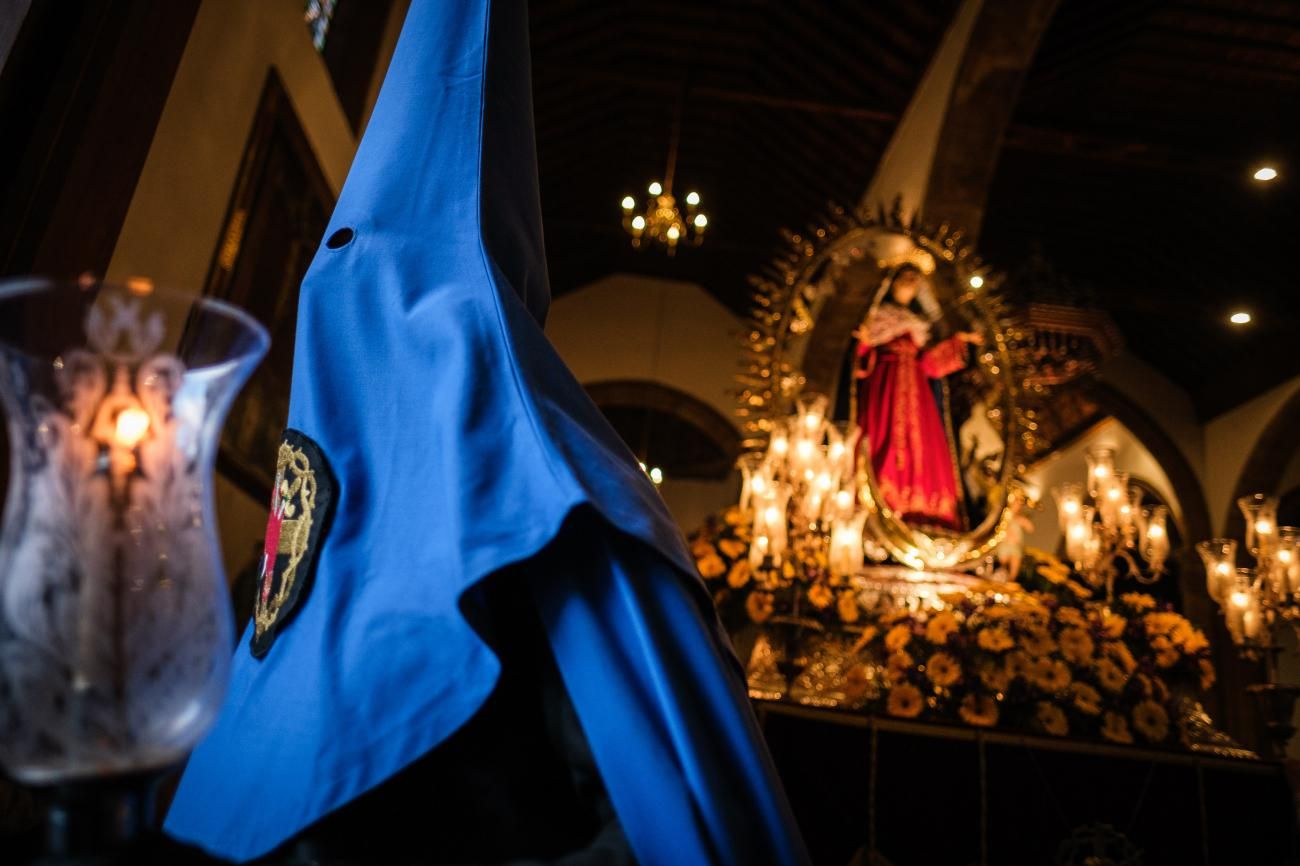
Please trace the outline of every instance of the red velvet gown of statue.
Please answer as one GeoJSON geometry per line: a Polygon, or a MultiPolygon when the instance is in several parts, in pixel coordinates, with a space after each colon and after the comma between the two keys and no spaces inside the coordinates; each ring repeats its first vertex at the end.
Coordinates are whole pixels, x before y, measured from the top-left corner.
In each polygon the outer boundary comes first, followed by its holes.
{"type": "Polygon", "coordinates": [[[905,520],[960,530],[953,452],[929,381],[963,369],[966,363],[965,344],[955,336],[924,349],[930,326],[912,311],[890,303],[879,307],[868,326],[869,340],[858,345],[859,390],[857,419],[869,451],[877,487],[885,503],[905,520]]]}

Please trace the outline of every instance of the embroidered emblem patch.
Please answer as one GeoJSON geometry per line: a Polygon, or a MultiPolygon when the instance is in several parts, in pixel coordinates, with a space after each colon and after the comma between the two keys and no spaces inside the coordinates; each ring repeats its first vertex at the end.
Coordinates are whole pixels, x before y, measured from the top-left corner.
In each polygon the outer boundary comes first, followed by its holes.
{"type": "Polygon", "coordinates": [[[264,657],[280,632],[305,597],[313,577],[323,537],[331,515],[336,494],[335,481],[322,453],[314,441],[298,431],[287,428],[280,445],[254,613],[254,632],[249,649],[256,658],[264,657]]]}

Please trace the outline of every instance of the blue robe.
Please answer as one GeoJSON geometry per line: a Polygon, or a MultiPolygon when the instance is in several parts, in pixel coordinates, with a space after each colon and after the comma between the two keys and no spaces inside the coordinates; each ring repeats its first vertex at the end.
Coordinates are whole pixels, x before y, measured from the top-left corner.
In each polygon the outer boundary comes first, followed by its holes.
{"type": "Polygon", "coordinates": [[[230,859],[262,855],[435,748],[473,716],[498,681],[499,661],[462,615],[462,601],[475,585],[512,564],[523,563],[553,654],[628,842],[641,864],[803,863],[807,858],[746,698],[744,683],[682,540],[654,487],[546,340],[541,327],[549,300],[533,143],[526,17],[523,0],[413,0],[378,102],[325,236],[301,288],[289,424],[319,444],[337,479],[337,508],[320,548],[312,587],[263,659],[250,655],[246,634],[236,654],[229,693],[219,721],[189,762],[165,825],[168,833],[230,859]],[[596,515],[600,532],[575,533],[572,517],[581,510],[596,515]]]}

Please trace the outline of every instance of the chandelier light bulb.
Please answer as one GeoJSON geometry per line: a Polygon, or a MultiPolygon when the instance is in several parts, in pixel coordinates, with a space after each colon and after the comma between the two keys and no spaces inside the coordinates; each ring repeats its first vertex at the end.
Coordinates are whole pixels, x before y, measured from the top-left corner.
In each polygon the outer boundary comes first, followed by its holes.
{"type": "Polygon", "coordinates": [[[1253,178],[1258,181],[1267,182],[1274,180],[1278,177],[1278,173],[1275,168],[1268,166],[1264,166],[1257,169],[1253,174],[1253,178]]]}
{"type": "Polygon", "coordinates": [[[662,185],[657,181],[650,183],[648,190],[649,193],[656,196],[661,195],[663,191],[662,185]]]}
{"type": "Polygon", "coordinates": [[[694,219],[694,225],[700,229],[704,228],[708,222],[707,217],[703,214],[697,214],[694,219]]]}
{"type": "Polygon", "coordinates": [[[1241,608],[1247,607],[1249,602],[1249,596],[1244,591],[1234,591],[1231,596],[1231,600],[1234,606],[1241,608]]]}
{"type": "Polygon", "coordinates": [[[632,219],[632,228],[638,231],[644,230],[646,224],[645,217],[638,215],[632,219]]]}
{"type": "Polygon", "coordinates": [[[695,206],[700,203],[700,197],[698,193],[693,190],[686,195],[686,201],[688,205],[695,206]]]}
{"type": "Polygon", "coordinates": [[[629,195],[624,197],[621,203],[624,210],[631,211],[635,206],[635,201],[633,197],[629,195]]]}
{"type": "Polygon", "coordinates": [[[680,232],[676,225],[669,226],[666,232],[667,237],[671,240],[677,240],[680,236],[680,232]]]}
{"type": "Polygon", "coordinates": [[[984,285],[984,278],[977,274],[971,276],[968,281],[971,288],[978,289],[984,285]]]}
{"type": "Polygon", "coordinates": [[[1238,311],[1230,314],[1229,321],[1235,325],[1242,325],[1250,323],[1252,320],[1250,313],[1243,311],[1238,311]]]}
{"type": "Polygon", "coordinates": [[[659,486],[663,480],[663,471],[657,466],[651,468],[649,472],[650,479],[655,486],[659,486]]]}

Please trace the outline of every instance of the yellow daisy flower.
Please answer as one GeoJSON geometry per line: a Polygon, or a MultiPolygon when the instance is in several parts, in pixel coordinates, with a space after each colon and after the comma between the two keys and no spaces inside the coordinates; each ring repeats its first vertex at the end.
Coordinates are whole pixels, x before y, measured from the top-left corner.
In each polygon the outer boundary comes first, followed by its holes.
{"type": "Polygon", "coordinates": [[[1062,655],[1069,661],[1075,664],[1084,664],[1090,661],[1093,655],[1095,647],[1092,639],[1085,630],[1075,627],[1067,627],[1060,632],[1058,638],[1062,655]]]}
{"type": "Polygon", "coordinates": [[[855,592],[851,590],[847,590],[840,593],[837,604],[837,608],[841,621],[845,623],[852,623],[858,620],[860,615],[860,611],[855,592]]]}
{"type": "Polygon", "coordinates": [[[1096,689],[1085,683],[1076,681],[1070,685],[1071,694],[1075,707],[1087,715],[1096,715],[1101,712],[1101,695],[1096,689]]]}
{"type": "Polygon", "coordinates": [[[1086,620],[1078,608],[1067,606],[1060,606],[1056,612],[1056,620],[1062,624],[1082,628],[1086,626],[1086,620]]]}
{"type": "Polygon", "coordinates": [[[739,589],[749,582],[751,577],[751,571],[748,559],[740,559],[735,561],[728,573],[727,578],[727,584],[733,588],[739,589]]]}
{"type": "Polygon", "coordinates": [[[1167,711],[1158,703],[1151,700],[1145,700],[1138,703],[1134,708],[1132,714],[1132,721],[1134,729],[1146,739],[1151,742],[1156,743],[1162,742],[1167,738],[1169,731],[1169,721],[1167,711]]]}
{"type": "Polygon", "coordinates": [[[991,652],[1000,652],[1010,649],[1015,645],[1012,637],[1003,626],[983,629],[978,634],[978,643],[980,647],[991,652]]]}
{"type": "Polygon", "coordinates": [[[1048,608],[1035,600],[1022,599],[1013,603],[1011,608],[1016,621],[1028,629],[1046,629],[1051,619],[1051,613],[1048,608]]]}
{"type": "Polygon", "coordinates": [[[887,672],[891,680],[897,682],[904,680],[911,671],[915,670],[916,664],[912,656],[905,651],[900,650],[889,655],[886,661],[887,672]]]}
{"type": "Polygon", "coordinates": [[[723,539],[718,542],[717,546],[721,553],[730,559],[735,560],[746,554],[748,546],[739,540],[733,539],[723,539]]]}
{"type": "Polygon", "coordinates": [[[1097,616],[1097,623],[1103,637],[1111,639],[1117,639],[1121,637],[1127,627],[1127,620],[1123,617],[1108,610],[1102,609],[1097,616]]]}
{"type": "Polygon", "coordinates": [[[1069,686],[1072,680],[1070,669],[1064,662],[1043,657],[1033,664],[1030,676],[1035,685],[1045,692],[1060,692],[1069,686]]]}
{"type": "Polygon", "coordinates": [[[1089,598],[1093,595],[1093,590],[1090,588],[1073,580],[1068,580],[1065,585],[1078,599],[1085,600],[1089,598]]]}
{"type": "Polygon", "coordinates": [[[851,701],[857,701],[865,698],[872,679],[870,671],[867,665],[860,663],[851,666],[845,673],[844,684],[844,695],[851,701]]]}
{"type": "Polygon", "coordinates": [[[1032,662],[1025,652],[1017,650],[1006,654],[1005,659],[1005,670],[1009,679],[1013,680],[1017,678],[1024,679],[1029,679],[1033,668],[1032,662]]]}
{"type": "Polygon", "coordinates": [[[1146,611],[1154,609],[1156,605],[1155,599],[1148,594],[1135,592],[1129,592],[1121,595],[1119,600],[1130,608],[1140,613],[1146,611]]]}
{"type": "Polygon", "coordinates": [[[1026,632],[1021,640],[1021,644],[1028,653],[1033,656],[1044,656],[1054,651],[1057,647],[1056,643],[1045,629],[1034,629],[1026,632]]]}
{"type": "Polygon", "coordinates": [[[1166,611],[1158,612],[1147,613],[1143,619],[1148,635],[1153,636],[1161,635],[1167,637],[1183,620],[1178,614],[1166,611]]]}
{"type": "Polygon", "coordinates": [[[1007,666],[990,663],[986,663],[979,668],[978,675],[985,687],[995,692],[1006,692],[1010,687],[1012,675],[1007,666]]]}
{"type": "Polygon", "coordinates": [[[1117,663],[1109,658],[1103,657],[1097,661],[1094,668],[1099,682],[1107,691],[1117,693],[1122,690],[1128,681],[1128,675],[1117,663]]]}
{"type": "Polygon", "coordinates": [[[887,650],[892,653],[897,652],[905,648],[911,640],[911,630],[910,625],[903,623],[899,623],[890,629],[885,638],[885,645],[887,650]]]}
{"type": "Polygon", "coordinates": [[[944,610],[930,617],[925,626],[925,638],[932,643],[940,645],[946,643],[951,634],[958,630],[959,624],[954,614],[949,611],[944,610]]]}
{"type": "Polygon", "coordinates": [[[1064,712],[1057,706],[1049,702],[1040,701],[1037,706],[1036,719],[1038,723],[1045,732],[1054,736],[1064,736],[1068,734],[1068,721],[1064,712]]]}
{"type": "Polygon", "coordinates": [[[1157,649],[1155,657],[1156,665],[1161,668],[1169,668],[1174,666],[1179,661],[1180,657],[1178,650],[1174,647],[1164,638],[1156,638],[1164,642],[1163,646],[1157,649]]]}
{"type": "Polygon", "coordinates": [[[820,610],[827,608],[834,600],[834,593],[826,584],[819,581],[811,586],[807,592],[807,597],[814,607],[820,610]]]}
{"type": "Polygon", "coordinates": [[[890,691],[886,707],[888,714],[903,718],[913,718],[920,714],[924,704],[920,690],[908,683],[902,683],[893,687],[890,691]]]}
{"type": "Polygon", "coordinates": [[[701,575],[706,579],[712,579],[721,576],[726,570],[726,566],[723,560],[710,547],[710,552],[701,558],[697,558],[696,563],[701,575]]]}
{"type": "Polygon", "coordinates": [[[1135,670],[1137,663],[1127,645],[1121,642],[1109,642],[1104,645],[1104,652],[1120,666],[1126,674],[1130,674],[1135,670]]]}
{"type": "Polygon", "coordinates": [[[999,714],[996,701],[990,696],[971,693],[965,696],[959,708],[959,714],[963,721],[970,725],[980,727],[991,727],[997,723],[999,714]]]}
{"type": "Polygon", "coordinates": [[[1123,716],[1113,712],[1107,711],[1103,717],[1103,721],[1100,731],[1103,737],[1112,742],[1127,744],[1133,743],[1133,737],[1129,729],[1127,722],[1123,716]]]}
{"type": "Polygon", "coordinates": [[[772,594],[764,592],[751,592],[746,600],[746,611],[753,622],[761,624],[771,617],[774,610],[774,598],[772,594]]]}
{"type": "Polygon", "coordinates": [[[1194,655],[1209,648],[1209,643],[1204,633],[1198,629],[1193,629],[1190,634],[1182,643],[1181,647],[1183,652],[1189,655],[1194,655]]]}
{"type": "Polygon", "coordinates": [[[961,680],[961,669],[956,660],[947,652],[939,651],[930,656],[926,664],[926,673],[931,682],[936,686],[942,688],[949,688],[961,680]]]}
{"type": "Polygon", "coordinates": [[[716,550],[707,538],[700,536],[691,541],[690,549],[693,556],[698,560],[716,552],[716,550]]]}

